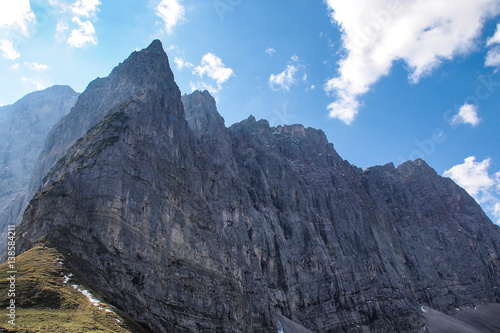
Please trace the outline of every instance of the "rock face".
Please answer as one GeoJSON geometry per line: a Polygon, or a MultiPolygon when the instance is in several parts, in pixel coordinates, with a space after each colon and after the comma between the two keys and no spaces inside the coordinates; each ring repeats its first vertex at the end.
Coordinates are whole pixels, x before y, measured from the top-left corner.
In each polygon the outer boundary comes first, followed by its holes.
{"type": "MultiPolygon", "coordinates": [[[[6,223],[10,222],[10,215],[19,215],[21,202],[28,200],[26,194],[30,179],[37,157],[41,151],[47,135],[51,128],[67,114],[74,105],[79,94],[68,86],[53,86],[42,91],[38,91],[27,95],[12,105],[0,107],[0,231],[4,230],[6,223]]],[[[2,237],[1,241],[2,245],[6,237],[2,237]]]]}
{"type": "Polygon", "coordinates": [[[83,121],[98,109],[101,117],[88,132],[82,130],[85,126],[70,122],[48,141],[55,148],[77,127],[81,135],[50,171],[25,212],[17,243],[21,251],[27,250],[42,237],[71,253],[73,263],[109,300],[155,332],[276,332],[280,327],[299,332],[417,332],[424,324],[423,305],[445,312],[460,306],[500,301],[500,232],[468,194],[449,179],[442,178],[422,160],[405,163],[396,168],[391,164],[362,170],[351,165],[337,154],[322,131],[296,125],[272,127],[265,121],[251,117],[228,128],[217,112],[214,99],[206,92],[195,92],[182,98],[159,41],[154,41],[147,49],[134,53],[107,77],[90,84],[66,120],[83,121]]]}

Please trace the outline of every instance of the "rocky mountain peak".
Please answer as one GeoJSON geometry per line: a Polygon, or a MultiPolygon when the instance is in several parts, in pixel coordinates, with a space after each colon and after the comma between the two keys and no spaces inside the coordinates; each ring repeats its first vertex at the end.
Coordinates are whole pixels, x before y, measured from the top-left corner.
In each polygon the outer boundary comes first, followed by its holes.
{"type": "Polygon", "coordinates": [[[225,124],[224,120],[217,111],[216,102],[215,100],[208,91],[201,91],[197,90],[190,94],[181,96],[187,121],[191,129],[192,129],[196,136],[200,137],[207,134],[214,134],[217,132],[221,132],[225,130],[225,124]]]}

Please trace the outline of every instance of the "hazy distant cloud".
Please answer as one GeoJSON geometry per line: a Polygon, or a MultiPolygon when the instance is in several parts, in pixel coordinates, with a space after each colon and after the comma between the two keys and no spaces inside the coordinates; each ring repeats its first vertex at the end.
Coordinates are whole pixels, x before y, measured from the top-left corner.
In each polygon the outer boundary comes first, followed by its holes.
{"type": "Polygon", "coordinates": [[[445,60],[452,59],[456,56],[470,52],[475,46],[474,41],[480,34],[486,19],[496,16],[500,11],[500,3],[496,0],[417,0],[411,1],[377,0],[355,0],[347,1],[325,0],[330,11],[331,19],[339,25],[342,33],[342,40],[346,55],[338,62],[339,67],[337,76],[329,80],[323,88],[337,100],[328,106],[331,117],[340,119],[347,123],[352,122],[356,116],[360,105],[359,98],[364,94],[382,77],[388,75],[395,61],[401,60],[408,64],[410,81],[417,83],[421,77],[428,75],[445,60]]]}
{"type": "Polygon", "coordinates": [[[201,78],[206,76],[211,79],[216,81],[217,86],[217,90],[222,89],[222,84],[226,82],[234,73],[232,69],[225,66],[221,59],[215,55],[211,53],[206,53],[202,58],[200,65],[195,67],[192,72],[197,75],[201,78]]]}
{"type": "Polygon", "coordinates": [[[273,55],[276,51],[275,49],[271,47],[271,48],[266,49],[265,52],[269,55],[273,55]]]}
{"type": "Polygon", "coordinates": [[[156,8],[156,15],[160,17],[164,22],[167,33],[171,33],[173,28],[177,25],[182,23],[186,21],[185,14],[185,8],[180,4],[178,0],[162,0],[156,8]]]}
{"type": "Polygon", "coordinates": [[[37,90],[41,90],[46,88],[48,86],[38,80],[31,78],[22,77],[21,80],[24,83],[28,84],[30,87],[30,88],[34,87],[37,90]]]}
{"type": "Polygon", "coordinates": [[[56,25],[55,39],[59,42],[66,41],[70,46],[78,48],[85,47],[91,45],[97,45],[98,41],[95,29],[93,23],[97,18],[97,13],[101,4],[100,0],[79,0],[71,2],[63,2],[59,0],[48,0],[51,4],[59,9],[59,13],[65,15],[56,25]],[[70,31],[68,36],[67,31],[70,31]]]}
{"type": "Polygon", "coordinates": [[[212,95],[217,95],[217,93],[221,90],[216,87],[216,86],[209,84],[205,82],[194,82],[190,81],[190,87],[192,91],[198,90],[202,91],[205,90],[209,91],[212,95]]]}
{"type": "Polygon", "coordinates": [[[14,70],[15,70],[19,69],[20,65],[19,63],[16,63],[14,64],[10,67],[14,70]]]}
{"type": "Polygon", "coordinates": [[[48,69],[49,67],[48,65],[36,63],[37,62],[24,62],[24,65],[28,67],[32,70],[43,71],[48,69]]]}
{"type": "Polygon", "coordinates": [[[192,63],[185,61],[181,58],[175,57],[174,62],[176,63],[177,67],[177,69],[182,70],[184,68],[192,68],[195,66],[192,63]]]}
{"type": "Polygon", "coordinates": [[[2,52],[2,56],[7,59],[14,60],[20,57],[20,54],[14,49],[13,44],[10,40],[6,39],[1,39],[0,42],[0,49],[2,52]]]}
{"type": "Polygon", "coordinates": [[[494,216],[497,224],[500,224],[500,171],[494,174],[490,174],[488,169],[490,168],[491,158],[486,159],[481,162],[476,162],[476,157],[472,156],[465,159],[463,164],[456,165],[444,172],[443,176],[451,178],[459,185],[465,189],[486,211],[494,216]]]}
{"type": "Polygon", "coordinates": [[[454,116],[451,123],[454,124],[469,124],[473,126],[474,126],[478,125],[481,120],[478,116],[477,111],[477,106],[470,104],[465,103],[467,104],[462,105],[460,109],[458,114],[454,116]]]}

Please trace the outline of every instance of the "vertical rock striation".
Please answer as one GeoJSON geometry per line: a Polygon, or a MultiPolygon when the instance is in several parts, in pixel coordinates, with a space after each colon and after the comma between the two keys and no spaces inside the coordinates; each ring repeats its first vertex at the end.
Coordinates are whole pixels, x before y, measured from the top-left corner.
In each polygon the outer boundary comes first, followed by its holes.
{"type": "Polygon", "coordinates": [[[92,82],[61,126],[49,139],[46,151],[63,154],[48,174],[26,211],[19,232],[18,246],[25,251],[43,237],[72,255],[73,263],[106,297],[155,332],[276,332],[280,324],[297,331],[332,332],[415,332],[425,324],[420,308],[424,305],[443,311],[463,305],[500,301],[500,233],[469,195],[450,180],[440,177],[422,159],[405,163],[396,168],[391,164],[362,170],[351,165],[337,154],[322,131],[296,125],[272,127],[265,121],[251,117],[228,128],[216,110],[215,101],[207,92],[195,92],[182,98],[159,41],[154,41],[147,49],[134,53],[106,78],[92,82]]]}

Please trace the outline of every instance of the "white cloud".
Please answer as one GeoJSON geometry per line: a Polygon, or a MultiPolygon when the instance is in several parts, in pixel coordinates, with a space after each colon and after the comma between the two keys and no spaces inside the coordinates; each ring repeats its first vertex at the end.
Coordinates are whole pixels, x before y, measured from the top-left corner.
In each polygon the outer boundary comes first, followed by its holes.
{"type": "Polygon", "coordinates": [[[272,48],[268,48],[267,50],[264,51],[269,55],[273,55],[276,51],[275,49],[271,47],[272,48]]]}
{"type": "Polygon", "coordinates": [[[474,126],[478,125],[481,120],[478,116],[477,111],[477,106],[470,104],[465,103],[467,104],[462,105],[460,109],[458,114],[454,116],[451,122],[453,124],[470,124],[470,125],[474,126]]]}
{"type": "Polygon", "coordinates": [[[36,24],[36,17],[31,9],[29,0],[16,0],[14,1],[0,1],[0,28],[7,29],[16,33],[19,33],[25,37],[29,35],[30,26],[36,24]]]}
{"type": "Polygon", "coordinates": [[[30,62],[32,63],[26,62],[24,62],[24,65],[29,67],[32,70],[38,70],[43,71],[48,69],[50,67],[47,65],[43,64],[39,64],[35,62],[30,62]]]}
{"type": "Polygon", "coordinates": [[[497,46],[488,51],[485,61],[485,66],[492,67],[500,67],[500,46],[497,46]]]}
{"type": "Polygon", "coordinates": [[[91,45],[97,45],[98,41],[95,29],[93,23],[97,18],[97,13],[101,4],[100,0],[78,0],[71,3],[63,2],[56,0],[50,0],[49,2],[54,6],[58,7],[60,13],[67,13],[64,18],[57,23],[55,35],[54,36],[57,42],[66,41],[70,46],[78,48],[85,47],[91,45]],[[68,38],[67,31],[71,31],[68,38]]]}
{"type": "Polygon", "coordinates": [[[10,40],[4,38],[0,40],[0,49],[2,52],[2,56],[7,59],[14,60],[20,57],[20,54],[14,49],[13,44],[10,40]]]}
{"type": "Polygon", "coordinates": [[[487,44],[485,45],[490,46],[497,44],[500,44],[500,23],[498,23],[496,27],[496,30],[493,36],[489,38],[488,37],[487,44]]]}
{"type": "Polygon", "coordinates": [[[181,58],[175,57],[174,62],[176,63],[177,67],[177,69],[182,70],[184,68],[192,68],[195,66],[192,63],[185,61],[181,58]]]}
{"type": "Polygon", "coordinates": [[[282,72],[278,74],[271,74],[270,77],[269,82],[271,89],[276,90],[280,90],[289,91],[291,86],[297,83],[297,79],[294,77],[298,70],[298,67],[289,64],[286,69],[282,72]]]}
{"type": "Polygon", "coordinates": [[[194,82],[190,81],[190,87],[193,93],[195,90],[199,90],[201,91],[205,90],[209,91],[212,95],[216,96],[218,93],[220,89],[217,87],[213,85],[209,84],[205,82],[194,82]]]}
{"type": "Polygon", "coordinates": [[[185,8],[180,4],[178,0],[162,0],[156,8],[156,15],[160,17],[164,21],[166,30],[169,33],[171,33],[173,28],[177,25],[182,23],[186,21],[185,14],[185,8]]]}
{"type": "Polygon", "coordinates": [[[66,40],[67,39],[66,32],[69,28],[69,26],[67,22],[62,21],[57,23],[56,28],[55,38],[57,42],[62,42],[66,40]]]}
{"type": "Polygon", "coordinates": [[[14,71],[15,70],[19,69],[19,65],[21,64],[18,63],[13,64],[11,67],[14,71]]]}
{"type": "Polygon", "coordinates": [[[205,75],[209,78],[216,81],[217,87],[218,90],[222,89],[222,84],[226,82],[234,73],[231,68],[225,66],[220,58],[215,55],[211,53],[206,53],[202,58],[200,65],[195,67],[193,70],[193,74],[197,75],[202,79],[205,75]]]}
{"type": "Polygon", "coordinates": [[[47,85],[38,80],[31,78],[22,77],[21,80],[22,82],[27,84],[35,88],[37,89],[35,90],[41,90],[46,88],[47,86],[47,85]]]}
{"type": "Polygon", "coordinates": [[[458,185],[462,187],[484,208],[486,212],[490,214],[496,218],[496,223],[500,225],[500,171],[490,176],[489,169],[491,161],[491,158],[486,159],[481,162],[476,162],[476,157],[472,156],[465,159],[463,164],[459,164],[444,172],[443,176],[453,179],[458,185]]]}
{"type": "Polygon", "coordinates": [[[75,2],[71,8],[72,13],[77,16],[81,17],[85,17],[89,18],[94,16],[98,10],[98,8],[101,4],[102,3],[98,0],[79,0],[75,2]]]}
{"type": "Polygon", "coordinates": [[[346,55],[339,63],[338,75],[327,82],[324,89],[336,98],[336,102],[329,104],[330,115],[346,122],[352,122],[358,112],[360,96],[364,94],[382,77],[388,75],[395,61],[402,60],[410,70],[409,79],[415,83],[422,77],[429,74],[445,60],[453,59],[457,55],[469,53],[475,46],[475,40],[480,34],[485,20],[500,13],[500,5],[497,0],[415,0],[411,1],[377,0],[353,0],[347,1],[325,0],[330,10],[331,17],[340,27],[346,55]]]}
{"type": "Polygon", "coordinates": [[[271,74],[269,80],[269,85],[272,90],[278,90],[289,91],[292,86],[298,84],[298,78],[302,77],[302,81],[307,82],[307,75],[305,72],[305,66],[299,63],[300,58],[295,54],[291,56],[291,60],[288,62],[287,66],[283,72],[276,74],[271,74]]]}
{"type": "Polygon", "coordinates": [[[72,30],[70,35],[67,41],[71,46],[79,48],[86,46],[89,44],[97,45],[97,38],[93,24],[89,21],[82,21],[77,17],[75,17],[71,20],[74,22],[80,27],[72,30]]]}

